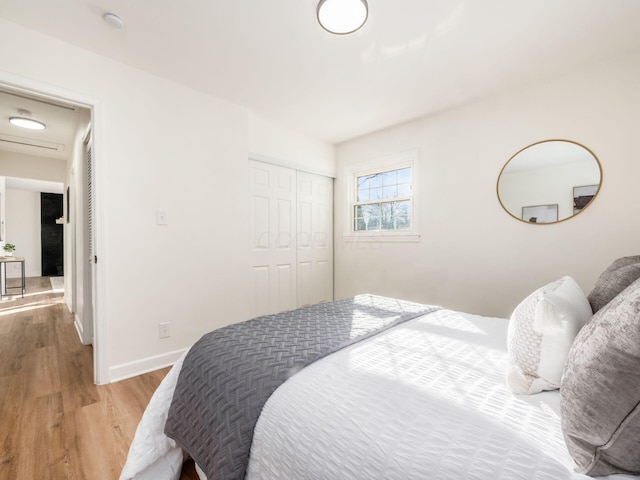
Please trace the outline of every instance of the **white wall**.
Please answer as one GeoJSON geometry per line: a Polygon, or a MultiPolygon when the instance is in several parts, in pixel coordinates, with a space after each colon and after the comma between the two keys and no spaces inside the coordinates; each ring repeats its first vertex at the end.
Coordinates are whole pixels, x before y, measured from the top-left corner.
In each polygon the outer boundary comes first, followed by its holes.
{"type": "Polygon", "coordinates": [[[4,245],[4,225],[6,216],[5,215],[6,191],[6,179],[4,175],[0,175],[0,230],[2,238],[0,240],[0,245],[4,245]]]}
{"type": "MultiPolygon", "coordinates": [[[[101,206],[102,230],[98,232],[99,274],[104,281],[100,307],[106,329],[106,361],[111,379],[136,374],[174,361],[181,350],[189,346],[204,333],[216,327],[246,319],[248,315],[248,198],[249,112],[240,107],[123,65],[0,19],[0,44],[21,46],[0,49],[0,80],[14,76],[43,83],[93,99],[99,104],[95,151],[101,174],[101,206]],[[171,322],[171,338],[159,340],[158,323],[171,322]],[[166,209],[170,225],[156,226],[156,209],[166,209]]],[[[332,171],[334,164],[326,145],[291,133],[291,142],[297,146],[285,151],[297,153],[303,143],[315,169],[320,157],[323,169],[332,171]]],[[[309,160],[295,156],[284,160],[305,166],[309,160]]],[[[251,129],[254,140],[259,136],[260,126],[253,123],[251,129]]],[[[281,141],[288,142],[288,131],[280,130],[281,141]]],[[[269,156],[273,152],[253,152],[269,156]]]]}
{"type": "MultiPolygon", "coordinates": [[[[30,277],[36,277],[41,275],[42,258],[41,253],[41,207],[40,192],[25,190],[7,189],[5,197],[5,230],[6,234],[5,243],[11,243],[16,245],[14,256],[25,257],[25,276],[30,277]]],[[[21,276],[21,269],[19,263],[7,264],[7,278],[13,278],[21,276]]]]}
{"type": "Polygon", "coordinates": [[[622,57],[586,68],[563,77],[509,92],[341,144],[337,147],[338,177],[336,184],[336,298],[369,292],[401,297],[487,315],[508,316],[519,301],[536,288],[565,274],[572,275],[588,293],[598,274],[618,256],[639,254],[640,236],[636,202],[632,201],[640,173],[638,158],[637,132],[640,110],[640,54],[622,57]],[[507,160],[523,147],[545,139],[570,139],[589,147],[600,160],[603,170],[602,191],[592,206],[573,219],[554,225],[530,225],[517,221],[505,213],[497,200],[496,183],[499,172],[507,160]],[[343,241],[346,214],[345,173],[349,165],[415,148],[420,151],[420,242],[400,244],[354,244],[343,241]]]}
{"type": "Polygon", "coordinates": [[[63,160],[32,156],[13,152],[0,151],[0,174],[7,177],[16,177],[59,182],[65,182],[66,162],[63,160]]]}
{"type": "Polygon", "coordinates": [[[335,150],[334,146],[323,141],[311,139],[299,133],[268,121],[251,113],[248,117],[248,140],[250,156],[257,160],[275,161],[286,166],[291,166],[295,168],[303,168],[308,171],[335,178],[335,150]]]}

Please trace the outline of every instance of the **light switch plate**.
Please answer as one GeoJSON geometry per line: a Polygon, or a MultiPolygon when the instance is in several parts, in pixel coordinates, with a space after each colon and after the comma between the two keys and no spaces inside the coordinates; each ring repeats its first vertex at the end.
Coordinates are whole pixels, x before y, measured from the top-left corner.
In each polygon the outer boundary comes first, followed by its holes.
{"type": "Polygon", "coordinates": [[[164,323],[160,323],[159,326],[159,338],[166,338],[170,336],[170,325],[169,321],[164,323]]]}
{"type": "Polygon", "coordinates": [[[157,210],[156,213],[157,225],[168,225],[168,214],[166,210],[157,210]]]}

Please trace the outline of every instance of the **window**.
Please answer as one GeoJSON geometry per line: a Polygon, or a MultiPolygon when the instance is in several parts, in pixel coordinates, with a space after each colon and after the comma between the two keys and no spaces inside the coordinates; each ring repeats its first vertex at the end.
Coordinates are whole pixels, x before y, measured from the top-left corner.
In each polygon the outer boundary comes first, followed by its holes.
{"type": "Polygon", "coordinates": [[[398,241],[402,237],[412,237],[416,238],[417,229],[415,223],[416,198],[415,185],[417,166],[417,152],[400,155],[386,161],[369,164],[369,168],[351,171],[351,186],[349,190],[349,230],[351,236],[359,238],[365,238],[369,237],[376,240],[394,239],[398,241]]]}
{"type": "Polygon", "coordinates": [[[367,174],[356,177],[356,201],[354,205],[354,231],[406,230],[411,227],[412,167],[403,167],[405,168],[367,174]]]}

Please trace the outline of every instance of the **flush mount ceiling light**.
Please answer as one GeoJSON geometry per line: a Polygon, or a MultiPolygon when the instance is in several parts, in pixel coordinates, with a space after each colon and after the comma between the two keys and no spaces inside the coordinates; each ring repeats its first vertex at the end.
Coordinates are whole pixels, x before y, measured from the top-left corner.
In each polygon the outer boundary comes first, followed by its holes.
{"type": "Polygon", "coordinates": [[[341,35],[352,33],[356,31],[362,27],[368,18],[368,5],[366,0],[320,0],[317,9],[317,17],[320,24],[324,29],[331,33],[341,35]]]}
{"type": "Polygon", "coordinates": [[[35,130],[42,130],[46,128],[45,124],[41,122],[32,119],[21,117],[10,117],[9,122],[14,125],[24,128],[35,130]]]}
{"type": "Polygon", "coordinates": [[[23,128],[34,130],[42,130],[46,128],[46,125],[43,123],[27,117],[31,117],[31,112],[24,110],[20,109],[17,113],[22,116],[16,117],[10,117],[9,122],[14,125],[23,128]]]}
{"type": "Polygon", "coordinates": [[[119,29],[123,28],[124,24],[124,21],[117,15],[113,13],[105,13],[103,16],[103,20],[108,24],[113,27],[119,29]]]}

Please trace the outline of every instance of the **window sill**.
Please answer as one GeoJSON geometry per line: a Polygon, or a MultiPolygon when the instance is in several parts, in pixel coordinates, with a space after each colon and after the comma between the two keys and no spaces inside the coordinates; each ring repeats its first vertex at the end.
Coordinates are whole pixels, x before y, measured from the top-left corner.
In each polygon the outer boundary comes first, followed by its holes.
{"type": "Polygon", "coordinates": [[[344,235],[343,240],[348,243],[368,242],[389,243],[412,243],[419,242],[421,237],[419,234],[352,234],[348,235],[344,235]]]}

